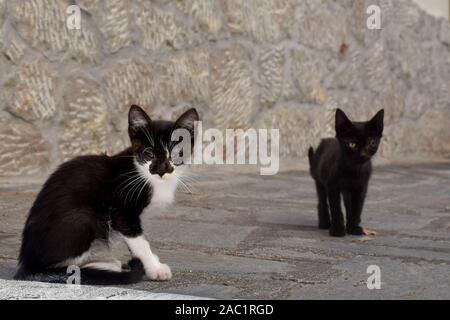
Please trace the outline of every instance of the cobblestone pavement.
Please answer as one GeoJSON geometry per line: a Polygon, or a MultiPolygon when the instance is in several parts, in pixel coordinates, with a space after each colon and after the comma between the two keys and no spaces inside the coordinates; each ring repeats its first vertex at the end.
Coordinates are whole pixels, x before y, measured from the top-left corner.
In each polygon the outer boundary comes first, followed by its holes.
{"type": "MultiPolygon", "coordinates": [[[[255,171],[235,167],[215,168],[203,168],[194,172],[195,183],[190,184],[190,192],[180,190],[176,206],[164,213],[153,213],[143,217],[146,233],[155,252],[173,268],[174,278],[167,282],[144,282],[128,287],[142,290],[217,298],[296,299],[360,298],[377,299],[385,298],[389,299],[450,298],[450,162],[436,162],[427,164],[401,164],[376,167],[363,214],[363,226],[379,231],[377,236],[333,238],[324,231],[317,229],[316,198],[311,179],[306,170],[298,165],[292,165],[275,176],[261,176],[255,171]],[[371,265],[378,265],[381,270],[381,290],[367,290],[367,267],[371,265]]],[[[15,266],[24,219],[39,187],[38,183],[28,184],[4,181],[0,187],[0,279],[11,279],[15,266]]],[[[117,242],[113,246],[121,260],[126,261],[128,253],[123,243],[117,242]]]]}

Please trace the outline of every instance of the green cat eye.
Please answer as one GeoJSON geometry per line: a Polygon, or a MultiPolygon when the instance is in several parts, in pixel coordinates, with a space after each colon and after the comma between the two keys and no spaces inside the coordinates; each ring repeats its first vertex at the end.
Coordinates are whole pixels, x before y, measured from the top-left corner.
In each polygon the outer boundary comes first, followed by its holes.
{"type": "Polygon", "coordinates": [[[352,142],[349,142],[348,145],[348,147],[352,149],[356,148],[356,143],[352,142]]]}

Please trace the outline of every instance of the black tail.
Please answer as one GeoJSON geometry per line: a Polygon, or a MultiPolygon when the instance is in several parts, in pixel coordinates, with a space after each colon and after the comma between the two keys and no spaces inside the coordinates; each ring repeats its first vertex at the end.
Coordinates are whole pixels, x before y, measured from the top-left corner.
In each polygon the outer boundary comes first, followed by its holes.
{"type": "MultiPolygon", "coordinates": [[[[133,258],[128,263],[130,270],[121,272],[102,270],[90,268],[80,268],[80,284],[95,285],[117,285],[137,283],[137,282],[141,281],[145,273],[142,263],[139,259],[133,258]]],[[[63,283],[76,284],[73,270],[71,274],[66,267],[62,267],[58,268],[48,268],[45,272],[37,273],[31,273],[27,272],[21,267],[13,279],[17,280],[34,281],[56,283],[63,283]]]]}
{"type": "Polygon", "coordinates": [[[308,151],[308,155],[310,167],[311,170],[313,166],[314,153],[314,151],[313,147],[310,147],[308,151]]]}

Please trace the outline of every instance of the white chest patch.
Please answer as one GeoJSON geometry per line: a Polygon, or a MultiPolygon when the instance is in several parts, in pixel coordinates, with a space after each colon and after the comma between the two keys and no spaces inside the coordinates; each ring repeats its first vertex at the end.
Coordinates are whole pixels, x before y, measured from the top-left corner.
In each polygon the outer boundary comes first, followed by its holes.
{"type": "MultiPolygon", "coordinates": [[[[149,207],[156,208],[165,208],[173,203],[175,198],[175,192],[177,185],[177,179],[168,179],[161,181],[152,181],[151,184],[153,190],[151,200],[149,207]]],[[[159,177],[156,179],[160,179],[159,177]]]]}
{"type": "Polygon", "coordinates": [[[145,208],[145,211],[152,211],[158,209],[165,209],[174,202],[175,198],[175,194],[177,187],[179,179],[178,177],[181,172],[182,171],[176,168],[172,173],[166,174],[162,177],[155,175],[150,174],[149,170],[150,162],[149,163],[143,164],[136,163],[136,166],[139,171],[152,187],[152,194],[150,202],[150,205],[145,208]]]}

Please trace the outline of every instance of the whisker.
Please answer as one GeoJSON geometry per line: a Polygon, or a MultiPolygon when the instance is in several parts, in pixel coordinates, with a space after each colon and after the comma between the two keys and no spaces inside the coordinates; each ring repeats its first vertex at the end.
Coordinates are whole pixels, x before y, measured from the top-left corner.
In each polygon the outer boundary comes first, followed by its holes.
{"type": "Polygon", "coordinates": [[[128,196],[132,190],[136,188],[136,186],[139,186],[143,178],[142,176],[137,176],[139,177],[135,180],[136,182],[129,190],[127,193],[124,202],[125,200],[125,204],[127,202],[128,196]]]}
{"type": "Polygon", "coordinates": [[[115,178],[114,181],[118,179],[123,176],[131,177],[130,176],[130,174],[134,173],[138,173],[138,171],[136,170],[132,171],[131,171],[127,173],[124,173],[115,178]]]}
{"type": "Polygon", "coordinates": [[[177,177],[177,179],[189,194],[194,194],[185,182],[179,177],[177,177]]]}
{"type": "MultiPolygon", "coordinates": [[[[142,179],[137,182],[139,183],[136,183],[136,185],[133,192],[132,192],[130,200],[131,201],[133,200],[135,192],[140,189],[140,188],[142,184],[144,185],[146,184],[146,180],[143,176],[142,179]]],[[[139,198],[136,198],[136,204],[138,199],[139,198]]]]}
{"type": "MultiPolygon", "coordinates": [[[[127,176],[127,178],[118,185],[116,189],[120,188],[120,186],[121,186],[125,183],[134,178],[140,173],[137,172],[135,173],[134,174],[130,176],[131,175],[123,174],[127,176]]],[[[120,177],[116,178],[117,179],[120,177]]]]}
{"type": "Polygon", "coordinates": [[[144,131],[143,131],[145,135],[149,141],[154,147],[154,144],[155,146],[154,141],[151,135],[148,131],[146,127],[143,128],[144,131]]]}
{"type": "Polygon", "coordinates": [[[189,177],[191,176],[184,175],[182,178],[187,180],[191,182],[199,182],[199,180],[193,177],[189,177]]]}
{"type": "Polygon", "coordinates": [[[126,190],[128,186],[135,184],[141,177],[140,175],[136,175],[136,176],[130,178],[126,181],[130,180],[132,181],[127,184],[121,189],[119,194],[117,195],[119,196],[126,190]]]}
{"type": "Polygon", "coordinates": [[[137,196],[136,201],[136,205],[137,203],[137,202],[141,193],[145,187],[146,187],[149,182],[150,181],[146,178],[145,177],[143,185],[140,190],[137,196]]]}

